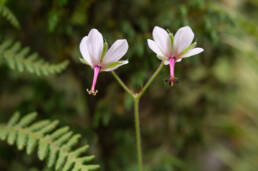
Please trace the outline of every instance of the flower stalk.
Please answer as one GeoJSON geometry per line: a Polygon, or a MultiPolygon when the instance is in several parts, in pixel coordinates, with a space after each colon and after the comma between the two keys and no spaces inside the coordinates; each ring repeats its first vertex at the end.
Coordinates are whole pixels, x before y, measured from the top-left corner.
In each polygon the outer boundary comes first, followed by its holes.
{"type": "Polygon", "coordinates": [[[131,91],[133,90],[130,90],[120,78],[113,70],[112,72],[111,72],[114,77],[125,91],[130,95],[133,97],[136,95],[131,91]]]}
{"type": "Polygon", "coordinates": [[[139,111],[139,99],[135,98],[134,99],[134,111],[135,125],[136,139],[137,155],[138,163],[138,167],[139,171],[143,171],[142,153],[141,142],[141,135],[140,128],[139,111]]]}
{"type": "Polygon", "coordinates": [[[141,97],[150,85],[152,82],[157,76],[161,70],[163,68],[164,64],[162,61],[159,66],[150,78],[146,83],[142,89],[137,95],[136,98],[138,99],[142,98],[141,97]]]}
{"type": "Polygon", "coordinates": [[[135,124],[136,142],[137,151],[138,169],[139,171],[143,171],[143,162],[142,157],[141,138],[140,124],[139,113],[139,103],[140,99],[152,82],[157,76],[160,72],[164,65],[164,64],[162,61],[161,64],[159,66],[141,90],[140,92],[136,93],[135,93],[125,85],[125,84],[120,78],[114,71],[111,72],[114,77],[121,86],[134,100],[134,116],[135,124]]]}

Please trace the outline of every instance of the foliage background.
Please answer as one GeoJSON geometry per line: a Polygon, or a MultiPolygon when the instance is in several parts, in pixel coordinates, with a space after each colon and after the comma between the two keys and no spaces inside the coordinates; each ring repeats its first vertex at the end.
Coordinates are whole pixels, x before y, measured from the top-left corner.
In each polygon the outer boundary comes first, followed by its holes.
{"type": "MultiPolygon", "coordinates": [[[[258,71],[257,47],[258,41],[258,4],[256,0],[157,0],[43,0],[1,0],[16,15],[21,26],[18,30],[12,27],[4,18],[0,20],[1,38],[12,38],[18,40],[40,54],[46,61],[53,62],[69,60],[69,66],[63,73],[52,76],[43,76],[39,77],[25,72],[15,72],[0,61],[0,122],[6,122],[13,112],[18,111],[25,113],[36,111],[40,113],[39,118],[59,119],[63,125],[69,125],[74,131],[83,134],[83,142],[88,142],[91,146],[90,153],[96,155],[96,162],[101,164],[101,170],[110,171],[137,171],[134,126],[132,110],[132,99],[122,90],[109,73],[102,73],[96,88],[100,91],[96,97],[90,96],[85,92],[90,86],[93,73],[89,67],[80,63],[80,53],[78,48],[80,40],[93,27],[99,29],[110,44],[120,37],[128,39],[130,48],[125,58],[129,58],[130,64],[120,68],[117,72],[130,87],[139,90],[158,65],[159,61],[147,46],[146,39],[150,38],[153,27],[157,25],[167,28],[172,32],[184,25],[189,25],[193,28],[199,46],[205,49],[204,53],[185,60],[176,65],[176,76],[180,77],[180,82],[171,89],[164,80],[168,77],[168,68],[164,69],[143,97],[140,106],[140,114],[145,168],[149,171],[226,171],[230,170],[241,171],[258,171],[258,115],[257,97],[258,71]]],[[[23,171],[50,170],[34,156],[28,156],[3,142],[0,142],[0,170],[7,171],[23,171]]]]}

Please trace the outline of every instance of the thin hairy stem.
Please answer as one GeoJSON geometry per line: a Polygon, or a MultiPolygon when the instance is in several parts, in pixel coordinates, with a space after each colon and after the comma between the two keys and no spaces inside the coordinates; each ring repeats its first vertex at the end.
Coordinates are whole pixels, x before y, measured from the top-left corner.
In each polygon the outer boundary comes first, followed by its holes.
{"type": "Polygon", "coordinates": [[[164,64],[162,61],[161,64],[159,66],[150,78],[146,83],[142,89],[137,95],[136,98],[138,99],[142,98],[141,97],[150,85],[152,82],[154,80],[161,70],[163,68],[164,64]]]}
{"type": "Polygon", "coordinates": [[[120,78],[113,70],[112,73],[112,74],[121,86],[125,91],[133,97],[135,96],[132,90],[129,89],[120,78]]]}

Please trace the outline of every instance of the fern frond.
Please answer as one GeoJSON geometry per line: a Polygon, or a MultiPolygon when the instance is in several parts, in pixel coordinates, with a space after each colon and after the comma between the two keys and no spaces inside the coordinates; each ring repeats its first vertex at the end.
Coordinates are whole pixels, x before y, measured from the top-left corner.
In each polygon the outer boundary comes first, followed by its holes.
{"type": "Polygon", "coordinates": [[[21,72],[25,71],[36,74],[37,75],[44,75],[55,74],[59,73],[64,70],[67,66],[69,61],[65,61],[57,64],[51,64],[43,60],[38,57],[37,53],[35,53],[29,54],[30,50],[29,47],[21,47],[21,43],[9,39],[4,41],[0,43],[0,59],[3,58],[5,62],[11,69],[16,70],[21,72]]]}
{"type": "Polygon", "coordinates": [[[20,27],[20,25],[17,19],[13,13],[9,10],[9,8],[3,5],[0,5],[0,15],[4,17],[4,19],[5,17],[7,21],[15,27],[19,29],[20,27]]]}
{"type": "Polygon", "coordinates": [[[21,150],[26,149],[27,154],[31,154],[37,148],[37,153],[40,160],[46,160],[49,168],[53,167],[57,170],[70,171],[68,170],[77,171],[86,171],[97,170],[99,167],[99,165],[93,164],[85,164],[91,161],[95,157],[91,155],[87,156],[83,155],[89,147],[88,145],[78,148],[74,148],[78,143],[80,136],[79,134],[74,134],[68,127],[64,127],[58,128],[58,121],[54,121],[44,120],[35,122],[37,115],[35,112],[27,115],[21,118],[19,113],[17,111],[11,118],[7,124],[0,124],[0,139],[6,141],[10,145],[16,144],[18,149],[21,150]]]}

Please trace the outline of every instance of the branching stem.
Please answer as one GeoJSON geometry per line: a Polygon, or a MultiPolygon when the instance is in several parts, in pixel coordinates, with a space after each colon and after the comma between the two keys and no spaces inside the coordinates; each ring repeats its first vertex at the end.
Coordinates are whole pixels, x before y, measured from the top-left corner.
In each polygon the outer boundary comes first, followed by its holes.
{"type": "Polygon", "coordinates": [[[121,86],[134,100],[134,113],[135,123],[136,139],[137,155],[138,163],[138,167],[139,171],[143,171],[142,153],[141,144],[141,137],[140,128],[139,109],[139,103],[140,99],[152,82],[157,76],[161,70],[163,68],[164,64],[162,61],[161,63],[154,73],[153,74],[146,83],[139,93],[133,93],[133,91],[127,87],[123,81],[120,78],[113,70],[112,73],[112,74],[121,86]]]}
{"type": "Polygon", "coordinates": [[[132,90],[129,89],[120,78],[113,70],[112,73],[112,74],[121,86],[125,91],[133,97],[135,96],[132,90]]]}
{"type": "Polygon", "coordinates": [[[163,68],[164,64],[162,61],[161,64],[159,66],[150,78],[146,83],[145,85],[137,95],[136,98],[138,99],[142,98],[141,97],[150,85],[152,82],[154,80],[161,70],[163,68]]]}

